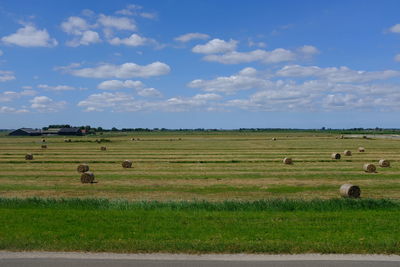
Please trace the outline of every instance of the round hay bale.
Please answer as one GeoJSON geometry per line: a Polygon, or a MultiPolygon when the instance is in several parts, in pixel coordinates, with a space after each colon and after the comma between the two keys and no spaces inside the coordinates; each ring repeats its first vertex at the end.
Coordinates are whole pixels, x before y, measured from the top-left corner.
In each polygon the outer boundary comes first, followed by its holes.
{"type": "Polygon", "coordinates": [[[344,135],[342,135],[341,134],[340,139],[344,139],[344,135]]]}
{"type": "Polygon", "coordinates": [[[345,156],[352,156],[352,152],[349,150],[345,150],[344,153],[345,156]]]}
{"type": "Polygon", "coordinates": [[[44,143],[47,141],[44,139],[42,139],[41,142],[44,143]]]}
{"type": "Polygon", "coordinates": [[[355,185],[349,184],[343,184],[340,188],[340,194],[342,197],[351,198],[359,198],[361,194],[361,192],[360,187],[355,185]]]}
{"type": "Polygon", "coordinates": [[[376,166],[373,164],[367,163],[363,165],[363,169],[365,172],[372,173],[376,172],[376,166]]]}
{"type": "Polygon", "coordinates": [[[94,181],[95,176],[94,175],[92,172],[85,172],[81,174],[81,182],[84,183],[93,183],[94,181]]]}
{"type": "Polygon", "coordinates": [[[283,161],[284,164],[292,164],[293,162],[291,158],[284,158],[283,161]]]}
{"type": "Polygon", "coordinates": [[[332,153],[331,156],[331,158],[337,160],[341,158],[341,155],[338,153],[332,153]]]}
{"type": "Polygon", "coordinates": [[[33,160],[33,154],[29,153],[28,152],[25,156],[25,160],[33,160]]]}
{"type": "Polygon", "coordinates": [[[80,164],[79,166],[78,164],[77,171],[80,173],[88,172],[89,170],[89,165],[87,164],[80,164]]]}
{"type": "Polygon", "coordinates": [[[103,146],[99,149],[102,151],[106,151],[108,149],[104,146],[103,146]]]}
{"type": "Polygon", "coordinates": [[[46,149],[47,147],[47,145],[41,145],[42,150],[43,149],[46,149]]]}
{"type": "Polygon", "coordinates": [[[72,140],[70,139],[64,139],[64,142],[72,142],[72,140]]]}
{"type": "Polygon", "coordinates": [[[365,148],[363,147],[359,147],[358,150],[360,152],[365,152],[365,148]]]}
{"type": "Polygon", "coordinates": [[[135,138],[132,138],[129,140],[134,141],[135,141],[135,138]]]}
{"type": "Polygon", "coordinates": [[[382,167],[390,167],[390,162],[388,160],[382,159],[380,160],[379,161],[379,166],[382,167]]]}
{"type": "Polygon", "coordinates": [[[132,166],[132,161],[130,160],[124,160],[122,163],[122,167],[125,168],[131,168],[132,166]]]}
{"type": "Polygon", "coordinates": [[[274,136],[272,139],[272,141],[276,141],[277,140],[274,136]]]}

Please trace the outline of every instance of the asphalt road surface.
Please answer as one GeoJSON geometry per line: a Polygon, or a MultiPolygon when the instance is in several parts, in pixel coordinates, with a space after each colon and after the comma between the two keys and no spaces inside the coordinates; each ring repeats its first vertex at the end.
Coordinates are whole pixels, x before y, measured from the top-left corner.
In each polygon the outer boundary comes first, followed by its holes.
{"type": "Polygon", "coordinates": [[[225,254],[221,255],[196,255],[174,254],[106,254],[100,253],[96,254],[88,253],[48,253],[30,252],[24,253],[4,252],[0,252],[0,266],[3,267],[63,267],[77,266],[90,267],[123,267],[127,266],[154,267],[237,267],[256,267],[260,266],[267,267],[315,267],[319,266],[334,267],[371,267],[375,266],[384,267],[400,266],[400,256],[368,255],[321,255],[315,254],[293,255],[259,255],[239,254],[229,255],[225,254]]]}

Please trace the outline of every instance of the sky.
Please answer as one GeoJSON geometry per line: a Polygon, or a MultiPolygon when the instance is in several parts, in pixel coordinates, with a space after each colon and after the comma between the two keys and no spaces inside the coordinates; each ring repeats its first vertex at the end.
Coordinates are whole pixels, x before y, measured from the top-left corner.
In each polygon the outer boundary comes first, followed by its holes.
{"type": "Polygon", "coordinates": [[[384,1],[268,0],[149,0],[145,1],[107,0],[31,0],[0,0],[0,129],[14,129],[22,127],[40,128],[52,124],[88,125],[106,128],[209,128],[224,129],[247,128],[343,128],[365,127],[400,128],[400,1],[384,1]]]}

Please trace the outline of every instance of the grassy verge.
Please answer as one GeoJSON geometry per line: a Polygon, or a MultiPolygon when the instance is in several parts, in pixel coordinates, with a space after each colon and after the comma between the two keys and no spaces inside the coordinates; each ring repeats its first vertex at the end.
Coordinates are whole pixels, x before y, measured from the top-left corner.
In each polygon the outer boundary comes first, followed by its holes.
{"type": "Polygon", "coordinates": [[[188,202],[142,202],[112,201],[104,199],[12,199],[0,198],[0,249],[15,250],[86,251],[141,252],[187,252],[192,253],[221,252],[276,253],[306,253],[310,252],[329,253],[389,253],[400,254],[400,229],[398,225],[400,218],[400,201],[367,199],[355,200],[338,199],[324,200],[263,200],[251,202],[237,202],[233,201],[217,202],[196,201],[188,202]]]}

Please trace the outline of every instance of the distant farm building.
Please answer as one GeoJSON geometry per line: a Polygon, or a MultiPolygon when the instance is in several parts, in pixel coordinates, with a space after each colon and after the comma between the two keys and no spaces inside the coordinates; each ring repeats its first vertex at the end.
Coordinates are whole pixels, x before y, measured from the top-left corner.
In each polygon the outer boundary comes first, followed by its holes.
{"type": "Polygon", "coordinates": [[[58,133],[58,135],[83,135],[83,131],[79,128],[75,127],[70,127],[72,128],[61,128],[58,133]]]}
{"type": "Polygon", "coordinates": [[[11,136],[39,136],[43,133],[40,132],[42,131],[38,129],[26,128],[22,128],[15,130],[8,134],[11,136]]]}
{"type": "Polygon", "coordinates": [[[42,134],[45,135],[58,135],[60,130],[62,129],[60,128],[50,128],[46,130],[42,130],[42,134]]]}
{"type": "Polygon", "coordinates": [[[79,128],[75,127],[70,127],[72,128],[50,128],[46,130],[33,129],[29,128],[22,128],[9,133],[10,136],[30,136],[49,135],[64,135],[62,136],[71,135],[83,135],[84,131],[79,128]]]}

